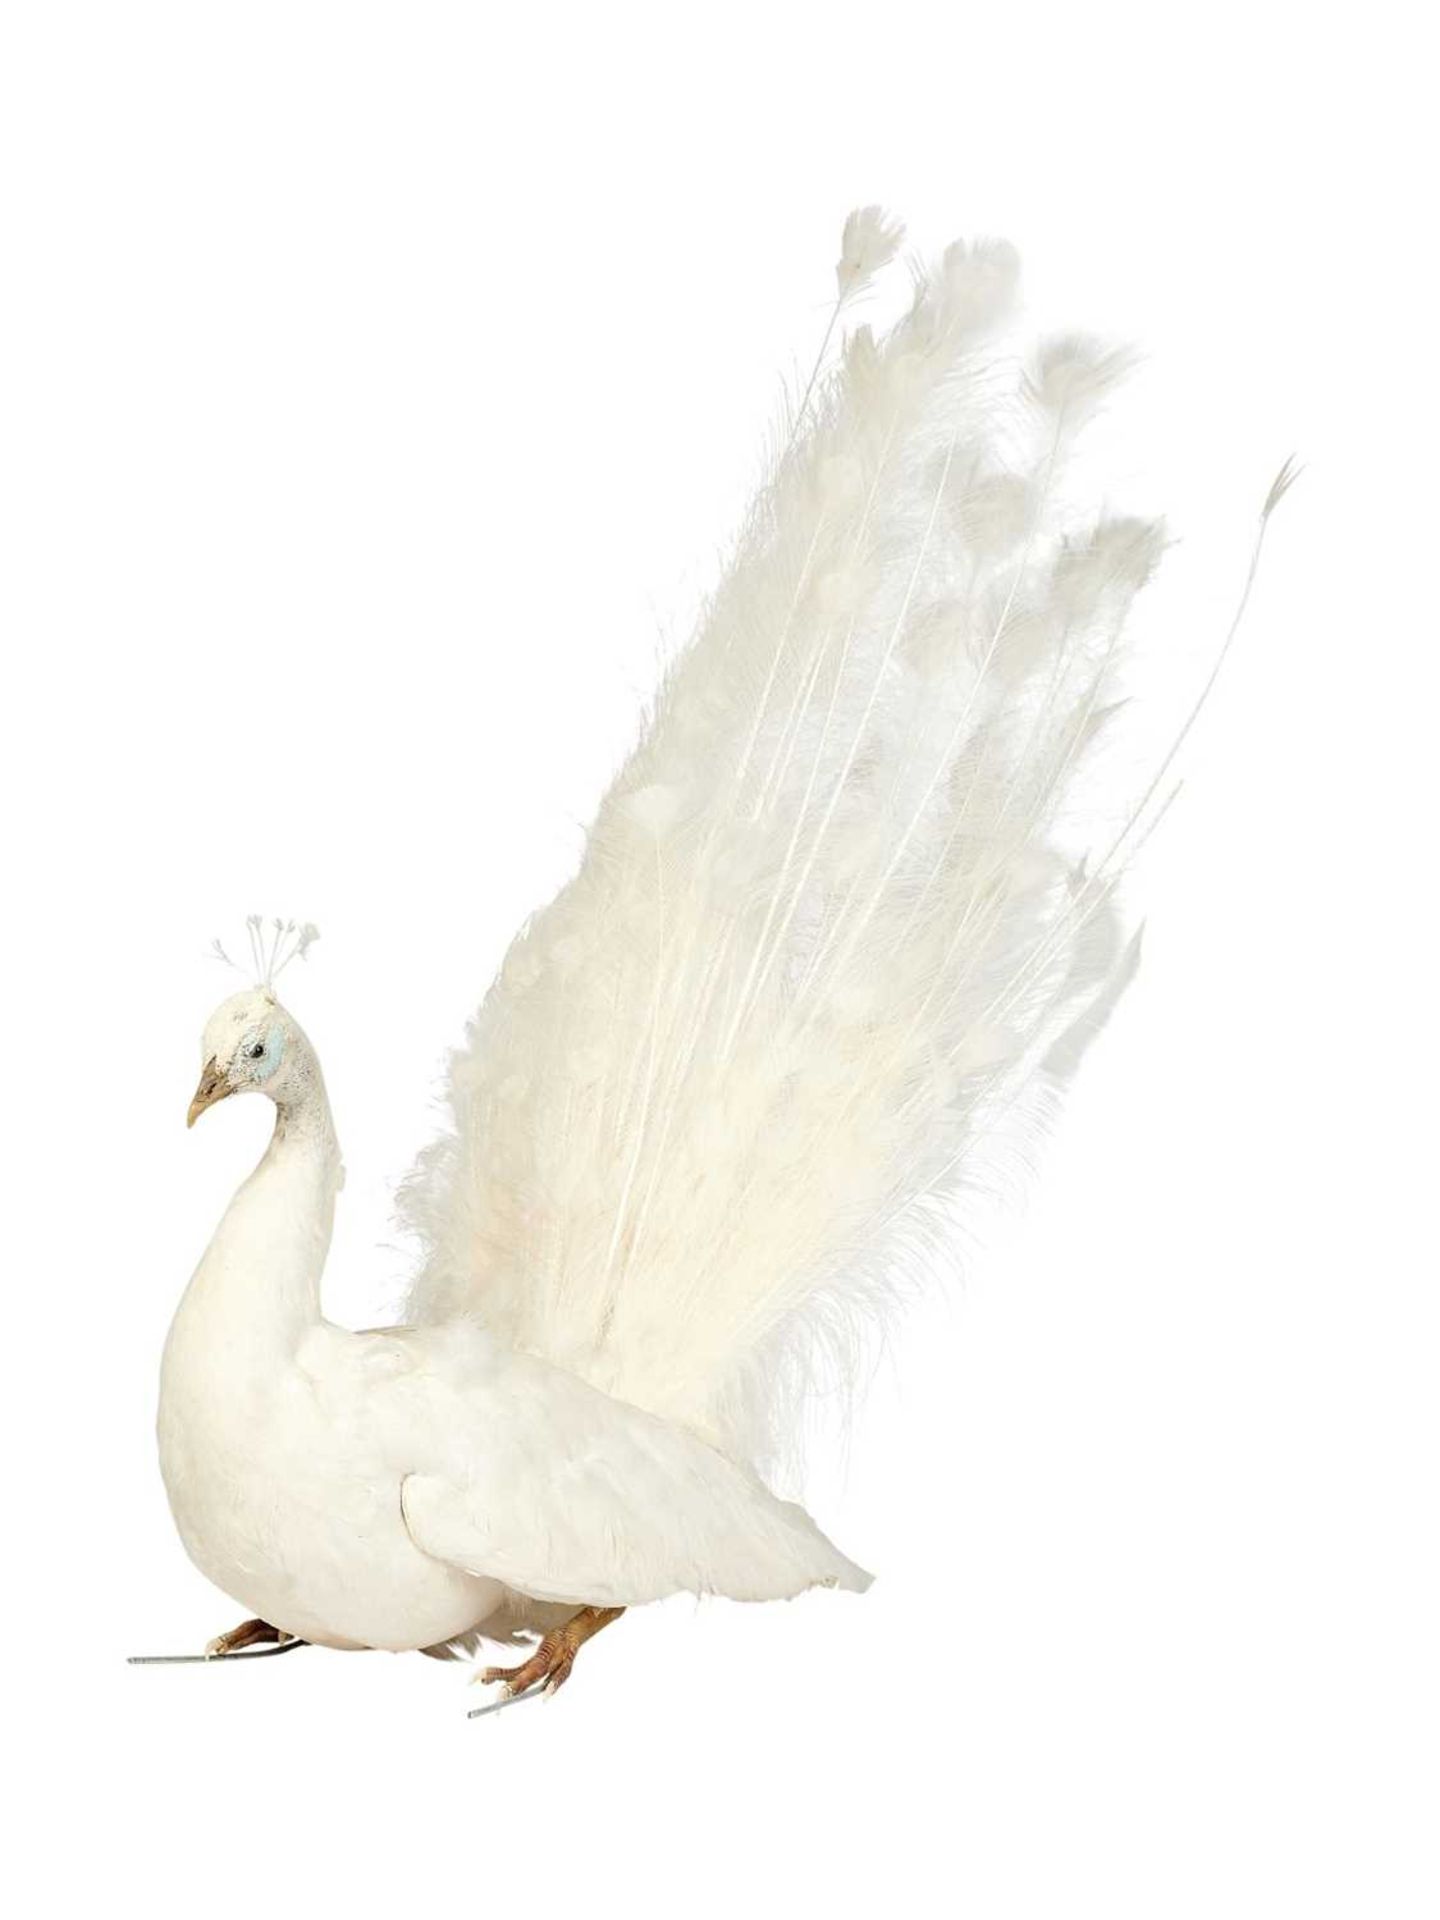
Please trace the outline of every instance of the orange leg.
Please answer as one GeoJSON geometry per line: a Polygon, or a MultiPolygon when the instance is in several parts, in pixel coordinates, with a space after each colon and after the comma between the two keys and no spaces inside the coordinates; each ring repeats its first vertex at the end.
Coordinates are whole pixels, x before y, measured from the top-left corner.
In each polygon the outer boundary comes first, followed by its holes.
{"type": "Polygon", "coordinates": [[[250,1619],[239,1626],[211,1640],[206,1647],[206,1658],[221,1657],[258,1644],[270,1642],[285,1644],[295,1637],[258,1619],[250,1619]]]}
{"type": "Polygon", "coordinates": [[[621,1607],[599,1608],[587,1606],[579,1610],[568,1622],[544,1636],[533,1655],[522,1664],[512,1668],[488,1667],[475,1676],[483,1684],[501,1683],[512,1698],[542,1683],[547,1694],[553,1694],[569,1677],[580,1646],[619,1617],[625,1609],[621,1607]]]}

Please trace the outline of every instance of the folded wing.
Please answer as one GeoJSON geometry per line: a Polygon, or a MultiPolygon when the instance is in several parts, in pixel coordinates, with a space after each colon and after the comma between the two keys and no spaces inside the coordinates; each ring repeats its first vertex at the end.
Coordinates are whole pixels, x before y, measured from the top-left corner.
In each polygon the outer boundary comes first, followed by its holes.
{"type": "Polygon", "coordinates": [[[614,1400],[555,1368],[514,1358],[495,1370],[480,1392],[466,1395],[466,1419],[450,1424],[454,1443],[439,1470],[411,1474],[401,1486],[405,1523],[420,1550],[467,1572],[493,1578],[534,1599],[600,1605],[637,1605],[683,1591],[746,1600],[784,1599],[814,1585],[864,1588],[870,1577],[834,1547],[800,1507],[773,1497],[754,1476],[687,1432],[614,1400]]]}

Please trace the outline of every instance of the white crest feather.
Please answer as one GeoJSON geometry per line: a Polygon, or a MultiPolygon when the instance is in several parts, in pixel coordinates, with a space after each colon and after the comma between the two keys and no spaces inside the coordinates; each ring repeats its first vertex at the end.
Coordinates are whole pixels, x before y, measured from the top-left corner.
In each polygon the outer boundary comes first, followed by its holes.
{"type": "MultiPolygon", "coordinates": [[[[267,922],[260,914],[250,914],[245,923],[251,958],[251,977],[255,986],[271,993],[280,974],[296,958],[304,959],[310,947],[319,937],[319,929],[311,923],[275,918],[267,922]]],[[[245,969],[233,960],[218,937],[211,942],[211,956],[244,974],[245,969]]]]}

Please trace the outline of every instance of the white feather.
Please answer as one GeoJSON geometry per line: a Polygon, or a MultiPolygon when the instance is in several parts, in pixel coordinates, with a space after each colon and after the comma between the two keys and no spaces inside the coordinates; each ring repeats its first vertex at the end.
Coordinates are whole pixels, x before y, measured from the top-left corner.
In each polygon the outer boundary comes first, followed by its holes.
{"type": "MultiPolygon", "coordinates": [[[[1157,527],[1107,518],[1079,536],[1056,503],[1072,435],[1113,389],[1127,357],[1075,334],[1044,342],[1024,364],[995,335],[1011,312],[1017,277],[1012,249],[984,241],[950,248],[887,336],[854,333],[761,491],[694,640],[669,670],[643,737],[601,808],[578,875],[518,939],[450,1071],[454,1128],[416,1170],[404,1206],[429,1248],[411,1305],[422,1321],[473,1311],[503,1338],[750,1460],[767,1462],[795,1436],[804,1361],[853,1357],[857,1322],[916,1258],[932,1256],[938,1204],[954,1194],[971,1148],[1035,1075],[1075,1056],[1079,1034],[1128,975],[1109,906],[1076,896],[1086,836],[1074,809],[1090,746],[1112,707],[1125,613],[1163,545],[1157,527]]],[[[871,209],[848,222],[838,276],[843,300],[890,250],[892,229],[871,209]]]]}

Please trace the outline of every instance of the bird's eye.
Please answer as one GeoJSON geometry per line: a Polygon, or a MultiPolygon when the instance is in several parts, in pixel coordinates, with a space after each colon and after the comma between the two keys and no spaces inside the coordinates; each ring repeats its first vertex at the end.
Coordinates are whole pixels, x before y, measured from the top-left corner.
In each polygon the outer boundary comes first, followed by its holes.
{"type": "Polygon", "coordinates": [[[263,1042],[258,1042],[248,1049],[248,1057],[254,1060],[259,1060],[263,1055],[265,1050],[263,1042]]]}

